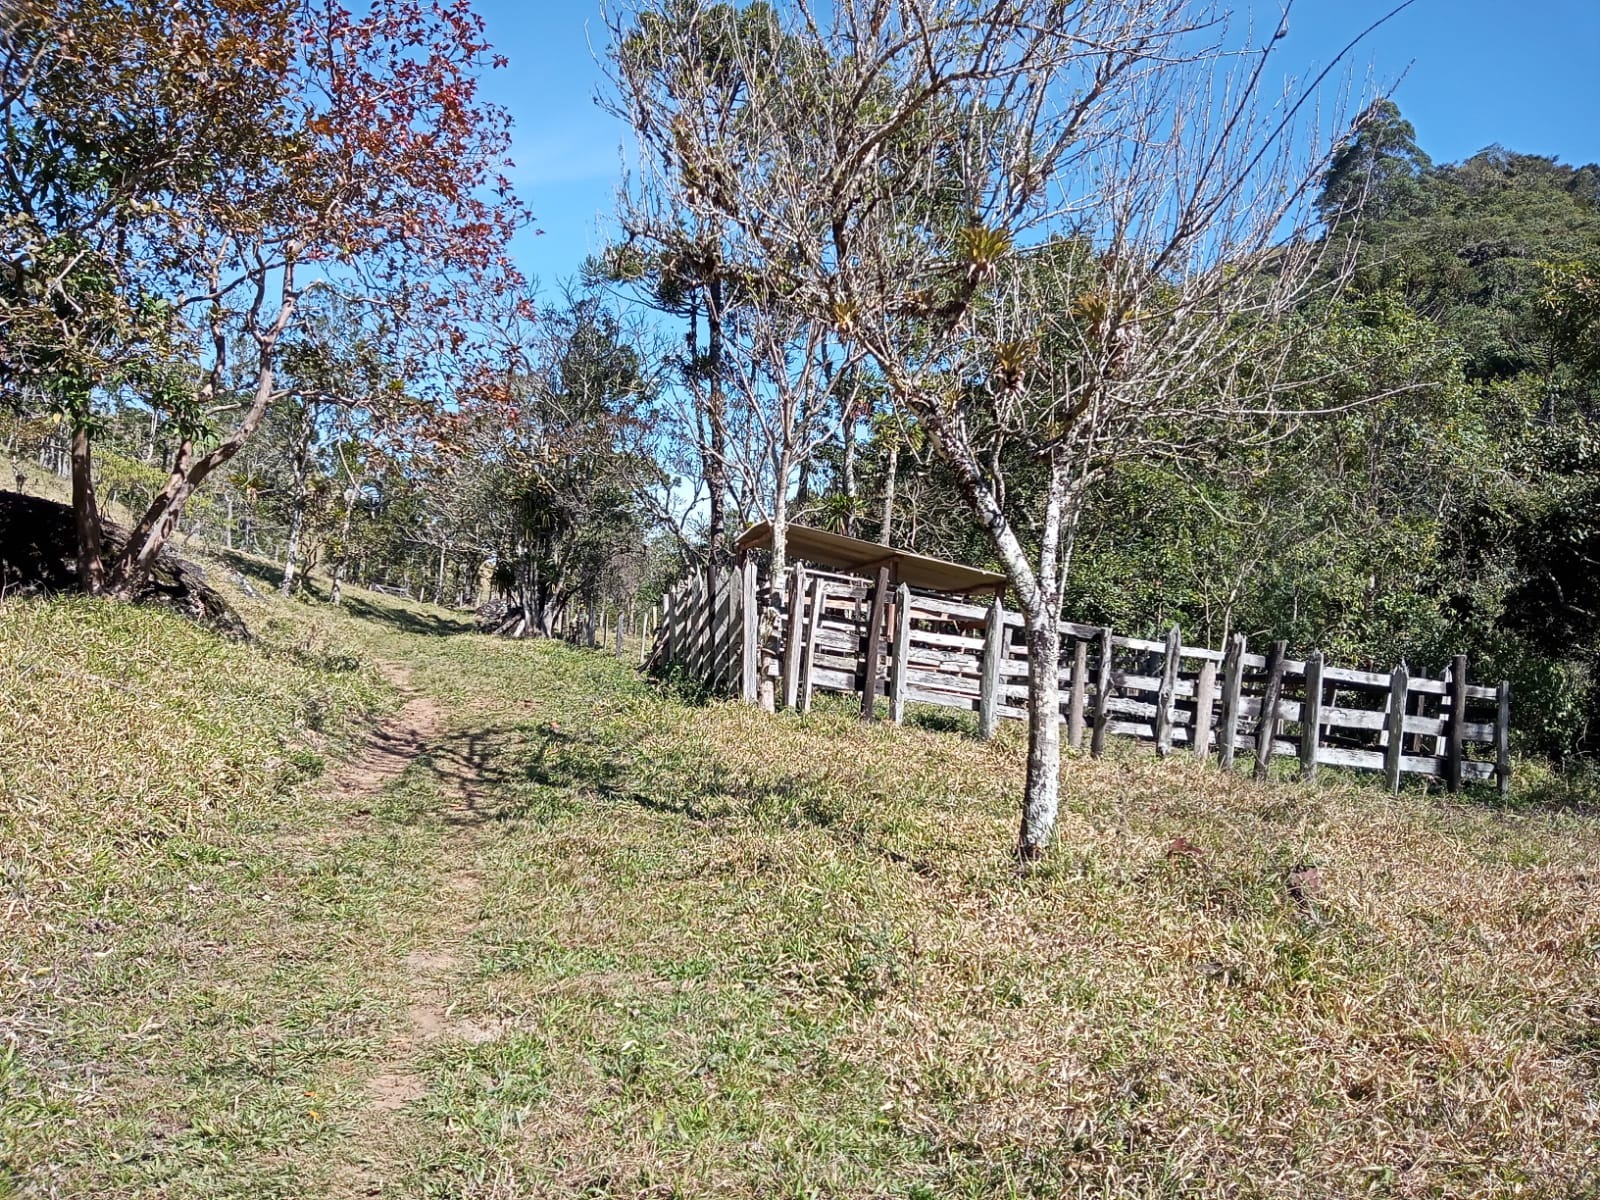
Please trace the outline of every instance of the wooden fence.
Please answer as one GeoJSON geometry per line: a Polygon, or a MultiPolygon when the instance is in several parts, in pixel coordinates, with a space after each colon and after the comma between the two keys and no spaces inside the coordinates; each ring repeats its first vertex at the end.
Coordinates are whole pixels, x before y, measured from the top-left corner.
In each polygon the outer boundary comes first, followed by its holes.
{"type": "MultiPolygon", "coordinates": [[[[1224,768],[1248,761],[1257,777],[1264,777],[1274,756],[1297,759],[1302,777],[1313,778],[1319,764],[1382,772],[1393,789],[1406,772],[1435,776],[1457,791],[1466,782],[1494,779],[1503,793],[1509,787],[1509,684],[1487,687],[1468,683],[1466,656],[1457,656],[1441,677],[1412,676],[1403,664],[1387,674],[1330,666],[1319,652],[1304,660],[1288,657],[1283,641],[1255,653],[1237,633],[1224,650],[1184,645],[1176,625],[1162,641],[1118,635],[1109,629],[1061,621],[1061,714],[1070,747],[1100,755],[1112,733],[1153,742],[1159,754],[1189,753],[1202,760],[1214,752],[1224,768]]],[[[891,720],[902,721],[908,703],[975,712],[981,735],[992,737],[1001,719],[1026,719],[1028,666],[1022,616],[1001,606],[889,586],[887,570],[872,581],[795,567],[787,583],[783,616],[767,643],[778,666],[775,700],[806,712],[816,691],[860,695],[864,717],[872,718],[885,696],[891,720]]],[[[663,598],[650,662],[754,702],[757,697],[759,625],[756,566],[748,564],[685,581],[663,598]]]]}

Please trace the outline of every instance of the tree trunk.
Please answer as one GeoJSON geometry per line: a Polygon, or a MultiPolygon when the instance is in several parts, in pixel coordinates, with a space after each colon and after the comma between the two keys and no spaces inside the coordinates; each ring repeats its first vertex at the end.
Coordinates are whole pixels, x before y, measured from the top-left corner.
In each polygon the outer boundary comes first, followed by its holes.
{"type": "Polygon", "coordinates": [[[1026,626],[1029,672],[1029,738],[1023,810],[1017,849],[1018,859],[1026,863],[1040,858],[1052,838],[1059,808],[1060,778],[1060,703],[1059,670],[1060,633],[1057,618],[1050,605],[1043,612],[1028,612],[1026,626]]]}
{"type": "Polygon", "coordinates": [[[331,568],[331,582],[330,603],[338,607],[342,601],[342,583],[349,554],[348,549],[349,536],[352,523],[354,503],[357,495],[356,489],[352,487],[347,489],[344,496],[345,504],[341,520],[339,539],[339,553],[331,568]]]}
{"type": "Polygon", "coordinates": [[[102,555],[100,515],[94,488],[91,438],[87,426],[77,424],[73,430],[71,445],[72,502],[77,536],[77,565],[80,584],[89,595],[102,595],[105,590],[105,573],[102,555]]]}
{"type": "Polygon", "coordinates": [[[879,542],[885,545],[892,545],[892,536],[899,451],[898,441],[894,441],[889,448],[887,461],[879,542]]]}
{"type": "Polygon", "coordinates": [[[851,398],[840,398],[843,409],[841,416],[842,462],[842,482],[845,499],[844,533],[853,538],[856,534],[856,515],[858,491],[856,465],[856,438],[853,405],[851,398]]]}
{"type": "Polygon", "coordinates": [[[285,562],[279,591],[285,597],[289,597],[295,589],[299,568],[300,546],[304,526],[308,495],[306,480],[308,474],[311,446],[315,432],[315,419],[314,406],[308,401],[303,404],[301,420],[292,461],[292,483],[290,520],[285,552],[285,562]]]}
{"type": "Polygon", "coordinates": [[[703,471],[708,490],[708,548],[711,562],[715,565],[723,565],[729,558],[725,524],[726,464],[726,406],[722,383],[723,332],[722,287],[720,279],[713,278],[708,289],[707,317],[708,337],[708,423],[709,447],[704,456],[703,471]]]}

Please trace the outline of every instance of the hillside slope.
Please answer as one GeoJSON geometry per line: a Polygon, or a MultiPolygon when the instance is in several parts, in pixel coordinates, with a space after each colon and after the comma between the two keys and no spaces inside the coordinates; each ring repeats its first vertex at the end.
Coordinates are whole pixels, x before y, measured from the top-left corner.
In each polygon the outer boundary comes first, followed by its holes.
{"type": "Polygon", "coordinates": [[[605,653],[477,637],[449,614],[359,593],[345,614],[269,601],[249,611],[264,645],[225,645],[169,616],[83,603],[0,603],[0,830],[8,903],[0,1023],[0,1150],[16,1192],[30,1196],[1245,1196],[1582,1196],[1600,1190],[1600,824],[1579,811],[1483,808],[1358,784],[1266,785],[1132,753],[1067,764],[1061,845],[1042,870],[1018,879],[1008,858],[1021,745],[1013,734],[992,745],[933,728],[863,727],[842,710],[769,718],[732,703],[686,703],[605,653]],[[381,737],[353,743],[363,719],[384,712],[381,737]]]}

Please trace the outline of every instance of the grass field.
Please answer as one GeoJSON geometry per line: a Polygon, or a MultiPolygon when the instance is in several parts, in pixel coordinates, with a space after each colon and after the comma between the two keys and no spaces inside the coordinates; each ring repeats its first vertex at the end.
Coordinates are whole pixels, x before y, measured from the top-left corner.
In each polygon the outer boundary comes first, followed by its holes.
{"type": "Polygon", "coordinates": [[[226,645],[168,615],[79,602],[0,603],[0,866],[7,920],[0,956],[0,1197],[509,1197],[1468,1196],[1592,1197],[1600,1191],[1600,821],[1580,807],[1459,803],[1418,789],[1392,798],[1365,781],[1265,785],[1133,751],[1066,764],[1060,844],[1041,870],[1018,878],[1009,857],[1022,746],[1015,730],[991,744],[932,728],[863,727],[841,706],[802,718],[684,700],[604,653],[474,636],[451,614],[357,592],[346,613],[275,601],[249,606],[259,645],[226,645]],[[387,716],[389,738],[361,750],[360,731],[387,716]]]}

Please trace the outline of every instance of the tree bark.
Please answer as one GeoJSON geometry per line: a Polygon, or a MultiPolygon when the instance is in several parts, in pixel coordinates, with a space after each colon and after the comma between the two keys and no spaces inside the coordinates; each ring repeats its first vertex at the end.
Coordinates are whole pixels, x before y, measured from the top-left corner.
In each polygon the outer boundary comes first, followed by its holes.
{"type": "Polygon", "coordinates": [[[1022,818],[1016,853],[1021,862],[1033,862],[1043,854],[1053,835],[1058,815],[1060,788],[1060,752],[1059,623],[1053,610],[1025,613],[1029,672],[1029,738],[1022,818]]]}
{"type": "Polygon", "coordinates": [[[726,453],[726,403],[723,387],[722,355],[724,342],[721,279],[713,277],[707,291],[708,446],[703,456],[703,471],[708,491],[708,549],[712,565],[723,565],[731,558],[727,542],[725,509],[727,484],[726,453]]]}
{"type": "Polygon", "coordinates": [[[891,444],[888,451],[879,542],[885,545],[892,545],[892,533],[896,495],[896,488],[899,451],[898,440],[891,444]]]}
{"type": "Polygon", "coordinates": [[[72,501],[77,538],[77,565],[80,584],[86,593],[99,596],[105,593],[105,572],[102,554],[100,514],[94,488],[91,438],[87,426],[79,424],[74,426],[71,444],[72,501]]]}
{"type": "Polygon", "coordinates": [[[292,488],[290,518],[280,592],[286,599],[294,592],[298,577],[300,546],[308,498],[306,479],[308,474],[311,446],[315,432],[315,419],[314,406],[309,400],[304,402],[292,462],[292,488]]]}
{"type": "Polygon", "coordinates": [[[348,544],[357,490],[352,486],[346,490],[344,497],[345,503],[341,521],[339,540],[339,553],[331,568],[331,582],[330,603],[338,607],[342,601],[342,582],[349,555],[348,544]]]}
{"type": "Polygon", "coordinates": [[[845,498],[844,534],[852,537],[856,536],[856,513],[858,494],[856,463],[856,444],[855,417],[852,397],[841,396],[842,485],[845,498]]]}
{"type": "MultiPolygon", "coordinates": [[[[107,592],[126,599],[143,583],[177,524],[185,504],[210,474],[230,461],[261,424],[276,397],[274,353],[277,343],[296,310],[298,298],[294,282],[294,263],[283,267],[279,282],[280,301],[276,318],[266,331],[256,335],[259,357],[256,373],[256,387],[249,406],[233,431],[210,451],[196,459],[194,439],[186,437],[179,445],[166,485],[135,526],[107,578],[107,592]]],[[[207,388],[212,396],[216,394],[217,376],[215,369],[207,388]]]]}

